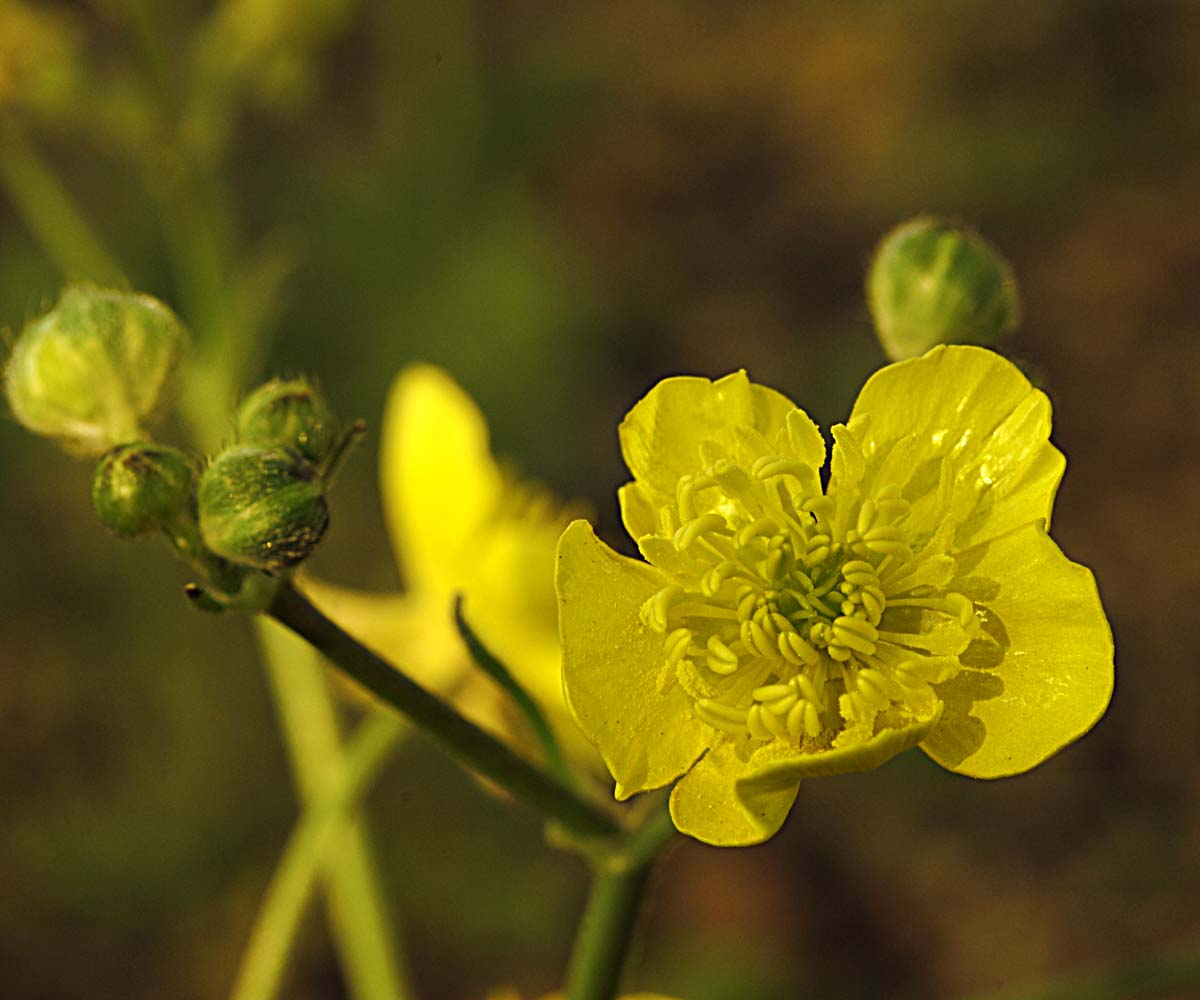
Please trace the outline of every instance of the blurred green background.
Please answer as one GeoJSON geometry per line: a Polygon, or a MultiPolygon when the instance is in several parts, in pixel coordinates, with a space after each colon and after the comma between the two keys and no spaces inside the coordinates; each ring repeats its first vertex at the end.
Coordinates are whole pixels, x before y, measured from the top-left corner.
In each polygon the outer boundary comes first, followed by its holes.
{"type": "MultiPolygon", "coordinates": [[[[1010,352],[1054,399],[1057,443],[1069,458],[1054,530],[1066,553],[1094,569],[1117,637],[1118,694],[1094,733],[1026,777],[991,784],[955,777],[911,752],[877,772],[807,783],[782,834],[755,850],[678,846],[659,869],[628,982],[697,1000],[794,997],[953,997],[1200,944],[1200,615],[1196,518],[1200,494],[1200,6],[1189,2],[871,3],[536,3],[130,0],[54,3],[0,0],[0,325],[13,332],[51,303],[66,276],[50,248],[71,230],[38,232],[21,200],[46,169],[80,205],[136,286],[173,304],[214,354],[239,361],[241,385],[212,384],[229,398],[269,372],[315,372],[340,414],[377,421],[391,376],[414,358],[444,364],[485,409],[497,449],[562,495],[587,498],[607,539],[625,545],[613,494],[623,477],[614,426],[649,385],[667,373],[721,374],[739,366],[800,402],[822,426],[844,418],[862,380],[884,360],[870,329],[861,284],[873,244],[894,223],[925,210],[971,222],[1010,257],[1023,293],[1025,322],[1010,352]],[[258,348],[237,338],[255,325],[272,335],[258,348]]],[[[88,470],[5,420],[0,423],[0,608],[0,993],[20,998],[211,998],[226,993],[264,886],[297,812],[288,769],[248,625],[195,614],[181,597],[182,572],[157,545],[123,544],[103,534],[88,507],[88,470]]],[[[422,739],[403,747],[370,802],[388,880],[423,997],[474,1000],[503,982],[534,995],[557,985],[586,885],[582,864],[543,847],[535,815],[493,800],[422,739]]],[[[325,578],[381,588],[398,584],[384,541],[372,438],[338,483],[333,531],[314,562],[325,578]]],[[[321,914],[312,914],[287,996],[344,996],[321,914]]]]}

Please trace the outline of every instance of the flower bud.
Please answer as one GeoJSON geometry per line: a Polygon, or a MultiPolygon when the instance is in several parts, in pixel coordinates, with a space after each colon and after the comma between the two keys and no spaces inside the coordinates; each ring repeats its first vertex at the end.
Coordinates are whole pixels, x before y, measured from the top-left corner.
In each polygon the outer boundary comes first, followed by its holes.
{"type": "Polygon", "coordinates": [[[131,537],[164,527],[190,509],[193,500],[194,467],[188,456],[174,448],[151,443],[139,442],[118,447],[107,453],[96,468],[92,485],[93,505],[102,522],[118,535],[131,537]]]}
{"type": "Polygon", "coordinates": [[[328,453],[337,438],[336,422],[323,396],[306,378],[288,380],[275,379],[254,390],[241,405],[236,416],[236,433],[239,441],[271,448],[290,447],[312,462],[319,463],[328,453]]]}
{"type": "Polygon", "coordinates": [[[918,217],[892,230],[878,246],[867,277],[867,296],[876,331],[889,358],[896,361],[917,356],[939,344],[956,343],[990,345],[1014,329],[1020,318],[1015,281],[1006,260],[977,234],[938,218],[918,217]]]}
{"type": "Polygon", "coordinates": [[[186,332],[169,308],[149,296],[101,289],[88,284],[67,288],[53,309],[28,325],[15,344],[4,378],[4,390],[16,419],[34,433],[58,439],[68,450],[85,455],[100,455],[115,446],[144,437],[142,425],[153,418],[173,389],[174,376],[186,343],[186,332]]]}
{"type": "Polygon", "coordinates": [[[266,449],[255,445],[236,445],[217,455],[203,471],[198,490],[198,507],[201,532],[206,545],[214,553],[234,563],[268,571],[278,571],[294,566],[311,554],[328,526],[329,516],[322,480],[313,464],[291,449],[266,449]]]}

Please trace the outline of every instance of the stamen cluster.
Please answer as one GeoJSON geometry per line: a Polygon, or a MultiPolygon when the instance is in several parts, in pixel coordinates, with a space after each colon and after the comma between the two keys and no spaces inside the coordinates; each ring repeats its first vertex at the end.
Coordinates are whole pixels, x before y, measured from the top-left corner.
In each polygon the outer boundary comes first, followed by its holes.
{"type": "MultiPolygon", "coordinates": [[[[663,636],[663,664],[657,685],[663,694],[679,682],[691,697],[695,716],[716,729],[762,742],[781,740],[807,750],[828,749],[848,727],[872,727],[878,715],[891,712],[898,720],[923,714],[933,698],[929,686],[954,660],[921,647],[920,635],[889,621],[889,610],[907,608],[951,618],[967,634],[977,626],[974,605],[964,596],[915,582],[925,551],[915,552],[909,505],[896,483],[882,484],[869,495],[850,490],[845,498],[825,494],[816,471],[802,461],[767,453],[743,464],[725,455],[678,479],[674,501],[660,508],[660,539],[671,546],[648,556],[674,580],[643,605],[642,621],[663,636]]],[[[838,427],[839,446],[857,448],[852,430],[838,427]]]]}

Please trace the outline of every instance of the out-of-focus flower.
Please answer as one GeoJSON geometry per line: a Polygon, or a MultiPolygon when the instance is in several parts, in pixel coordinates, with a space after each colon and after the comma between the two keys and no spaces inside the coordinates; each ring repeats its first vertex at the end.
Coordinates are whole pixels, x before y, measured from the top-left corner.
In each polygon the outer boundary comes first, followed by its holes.
{"type": "Polygon", "coordinates": [[[634,407],[619,429],[623,454],[635,479],[620,490],[623,519],[647,562],[622,557],[597,540],[587,522],[574,522],[560,540],[557,576],[567,699],[581,727],[602,752],[622,798],[675,781],[670,807],[678,829],[706,842],[725,845],[758,843],[779,829],[804,778],[873,768],[915,744],[948,769],[984,779],[1028,770],[1088,730],[1104,712],[1113,686],[1111,634],[1091,573],[1067,559],[1047,533],[1053,498],[1064,468],[1064,457],[1049,443],[1050,401],[1002,357],[977,347],[944,347],[879,371],[865,385],[846,424],[835,426],[828,486],[822,486],[825,444],[815,424],[785,397],[736,373],[716,381],[687,377],[665,379],[634,407]]]}
{"type": "Polygon", "coordinates": [[[427,365],[411,365],[396,378],[386,406],[381,449],[381,486],[389,536],[408,589],[402,594],[371,594],[339,588],[307,577],[300,582],[306,591],[340,625],[435,692],[451,695],[462,711],[532,756],[537,746],[519,713],[493,681],[474,666],[455,627],[452,613],[455,594],[463,595],[465,616],[474,631],[531,695],[548,718],[568,758],[602,771],[599,760],[568,714],[563,697],[554,580],[555,544],[572,514],[540,488],[521,482],[499,465],[491,454],[486,422],[472,400],[443,370],[427,365]]]}
{"type": "Polygon", "coordinates": [[[64,111],[67,104],[76,98],[81,76],[81,33],[72,20],[71,13],[65,6],[35,5],[16,0],[5,0],[0,5],[0,108],[6,106],[29,107],[52,114],[64,111]]]}

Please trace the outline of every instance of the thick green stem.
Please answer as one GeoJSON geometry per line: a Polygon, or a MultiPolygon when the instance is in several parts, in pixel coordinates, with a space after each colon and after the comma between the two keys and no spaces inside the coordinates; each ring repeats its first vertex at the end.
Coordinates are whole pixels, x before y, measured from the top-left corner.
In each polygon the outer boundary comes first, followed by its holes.
{"type": "MultiPolygon", "coordinates": [[[[317,882],[330,848],[340,835],[344,840],[356,808],[407,731],[403,721],[393,714],[378,712],[366,719],[348,742],[330,795],[311,805],[293,831],[268,888],[243,957],[231,1000],[271,1000],[279,994],[301,921],[313,897],[317,882]]],[[[379,981],[379,995],[399,996],[383,970],[374,974],[379,981]]]]}
{"type": "MultiPolygon", "coordinates": [[[[390,1000],[412,996],[398,948],[395,919],[380,888],[372,839],[361,815],[348,818],[327,855],[326,888],[331,927],[352,995],[360,1000],[390,1000]]],[[[301,799],[307,805],[318,804],[334,793],[343,749],[334,705],[328,691],[326,674],[313,649],[270,621],[261,620],[259,633],[301,799]]]]}
{"type": "Polygon", "coordinates": [[[610,836],[620,833],[618,822],[603,808],[566,787],[512,751],[508,746],[478,727],[362,645],[327,618],[289,583],[284,583],[267,613],[302,637],[355,680],[437,739],[463,763],[583,837],[610,836]]]}
{"type": "Polygon", "coordinates": [[[597,867],[591,891],[576,938],[567,972],[566,995],[569,1000],[612,1000],[617,994],[624,964],[653,864],[676,831],[665,808],[655,814],[631,836],[623,849],[601,860],[597,867]]]}

